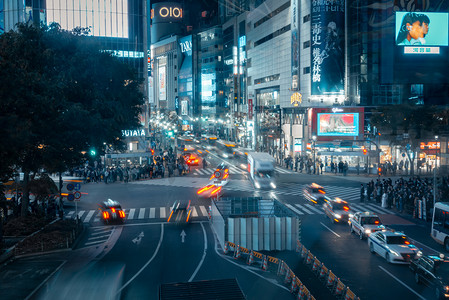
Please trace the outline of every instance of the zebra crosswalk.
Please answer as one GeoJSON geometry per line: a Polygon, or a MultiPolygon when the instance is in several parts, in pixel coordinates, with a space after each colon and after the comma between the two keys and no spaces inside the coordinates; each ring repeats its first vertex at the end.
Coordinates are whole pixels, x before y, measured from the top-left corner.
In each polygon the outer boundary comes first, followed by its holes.
{"type": "MultiPolygon", "coordinates": [[[[124,209],[125,215],[126,220],[133,220],[156,219],[164,219],[168,216],[171,211],[172,207],[151,207],[149,208],[136,208],[124,209]]],[[[81,210],[78,212],[78,216],[81,221],[85,223],[96,222],[100,221],[100,210],[81,210]]],[[[192,217],[208,217],[207,207],[199,205],[201,206],[192,206],[192,217]]],[[[75,218],[75,211],[71,210],[71,211],[66,212],[65,218],[72,219],[70,218],[75,218]]]]}
{"type": "MultiPolygon", "coordinates": [[[[203,168],[205,169],[199,168],[195,168],[192,172],[194,176],[210,176],[214,173],[215,169],[213,168],[203,168]]],[[[247,174],[247,173],[246,169],[232,165],[230,165],[229,168],[230,174],[243,174],[241,175],[247,174]]],[[[295,172],[276,166],[275,171],[282,174],[291,174],[295,173],[295,172]]]]}
{"type": "MultiPolygon", "coordinates": [[[[320,215],[324,214],[324,210],[321,206],[309,204],[285,204],[289,209],[299,216],[316,214],[320,214],[320,215]]],[[[350,207],[355,211],[368,211],[373,212],[377,214],[394,214],[394,212],[371,203],[349,203],[350,207]]]]}

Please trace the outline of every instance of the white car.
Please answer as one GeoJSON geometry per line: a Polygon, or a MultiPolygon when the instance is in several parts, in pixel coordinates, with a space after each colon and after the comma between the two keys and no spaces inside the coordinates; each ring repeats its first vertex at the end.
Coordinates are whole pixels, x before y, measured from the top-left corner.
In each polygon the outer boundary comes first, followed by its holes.
{"type": "Polygon", "coordinates": [[[369,237],[371,233],[379,231],[386,231],[385,227],[382,224],[378,216],[370,212],[357,212],[351,217],[350,217],[348,222],[349,224],[351,233],[355,233],[358,234],[360,239],[364,239],[365,237],[369,237]]]}
{"type": "Polygon", "coordinates": [[[371,234],[368,239],[368,245],[371,253],[376,253],[385,258],[389,263],[408,264],[413,259],[417,258],[417,254],[419,250],[416,246],[412,245],[405,234],[397,232],[389,231],[381,232],[383,231],[371,234]]]}

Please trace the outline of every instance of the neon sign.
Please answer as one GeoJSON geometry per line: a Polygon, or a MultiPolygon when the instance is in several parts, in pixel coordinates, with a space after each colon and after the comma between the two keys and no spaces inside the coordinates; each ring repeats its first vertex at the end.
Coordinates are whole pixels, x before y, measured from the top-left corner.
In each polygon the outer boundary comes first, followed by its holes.
{"type": "Polygon", "coordinates": [[[174,7],[161,7],[159,10],[159,15],[164,18],[166,17],[181,18],[182,18],[182,8],[174,7]]]}

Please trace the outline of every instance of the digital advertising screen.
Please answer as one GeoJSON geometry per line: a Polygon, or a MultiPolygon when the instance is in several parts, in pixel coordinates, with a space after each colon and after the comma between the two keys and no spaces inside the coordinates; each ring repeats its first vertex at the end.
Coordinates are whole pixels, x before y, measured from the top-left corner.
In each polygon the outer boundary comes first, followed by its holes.
{"type": "Polygon", "coordinates": [[[404,54],[440,54],[440,47],[448,47],[448,28],[449,24],[448,19],[448,13],[422,12],[396,12],[395,34],[396,32],[395,40],[396,46],[404,46],[404,54]]]}
{"type": "Polygon", "coordinates": [[[359,136],[359,113],[317,113],[317,136],[359,136]]]}

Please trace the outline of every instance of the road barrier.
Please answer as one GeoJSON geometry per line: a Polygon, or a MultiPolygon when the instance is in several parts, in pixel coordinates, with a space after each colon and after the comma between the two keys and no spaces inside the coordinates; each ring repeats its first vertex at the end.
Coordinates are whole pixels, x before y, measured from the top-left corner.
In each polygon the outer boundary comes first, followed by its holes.
{"type": "MultiPolygon", "coordinates": [[[[306,249],[307,248],[298,241],[297,242],[296,252],[299,253],[303,261],[303,263],[311,267],[311,271],[317,275],[319,279],[323,281],[326,286],[337,298],[341,298],[345,300],[354,300],[359,299],[339,278],[313,255],[310,250],[306,249]]],[[[303,284],[298,284],[298,299],[311,299],[303,288],[303,284]]]]}
{"type": "Polygon", "coordinates": [[[224,248],[224,254],[227,254],[229,250],[228,247],[228,243],[225,243],[224,248]]]}
{"type": "Polygon", "coordinates": [[[229,252],[229,248],[232,248],[234,252],[233,257],[236,259],[241,258],[242,254],[243,253],[248,255],[247,262],[249,264],[255,263],[255,258],[260,260],[262,270],[269,270],[268,262],[272,264],[277,265],[277,270],[272,268],[271,267],[271,271],[276,270],[278,276],[284,276],[284,284],[288,284],[290,292],[297,295],[297,299],[310,300],[315,300],[306,287],[299,279],[290,268],[284,261],[272,256],[264,255],[256,251],[247,249],[236,244],[231,242],[225,242],[224,248],[228,250],[224,251],[225,255],[229,252]]]}

